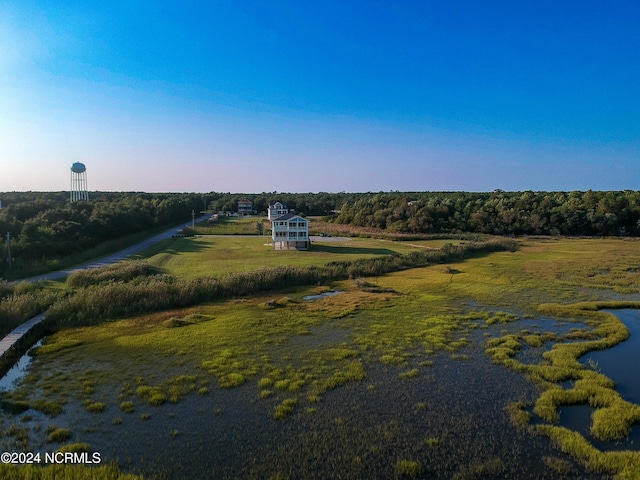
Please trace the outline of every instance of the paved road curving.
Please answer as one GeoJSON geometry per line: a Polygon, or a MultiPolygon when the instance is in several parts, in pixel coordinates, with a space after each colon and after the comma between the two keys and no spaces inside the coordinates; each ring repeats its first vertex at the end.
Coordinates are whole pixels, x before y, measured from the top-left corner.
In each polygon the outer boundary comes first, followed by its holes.
{"type": "MultiPolygon", "coordinates": [[[[164,232],[120,251],[90,262],[65,269],[31,277],[18,280],[13,282],[25,281],[34,282],[46,280],[54,280],[66,278],[69,274],[75,271],[106,266],[113,264],[128,258],[146,249],[163,240],[170,238],[174,235],[180,233],[183,227],[181,226],[172,228],[164,232]]],[[[311,242],[343,242],[352,240],[348,237],[332,237],[310,236],[311,242]]],[[[210,218],[210,215],[205,215],[195,220],[201,222],[210,218]]],[[[202,236],[221,237],[230,237],[230,235],[204,235],[202,236]]],[[[256,237],[256,235],[246,235],[246,237],[256,237]]],[[[236,235],[241,237],[245,235],[236,235]]]]}
{"type": "MultiPolygon", "coordinates": [[[[93,261],[66,269],[35,276],[19,280],[17,281],[26,281],[33,282],[45,280],[55,280],[65,278],[74,271],[100,267],[113,264],[128,258],[143,250],[152,246],[157,243],[181,232],[184,227],[182,226],[172,228],[164,232],[117,252],[93,261]]],[[[197,222],[201,222],[210,218],[210,215],[205,215],[195,220],[197,222]]]]}

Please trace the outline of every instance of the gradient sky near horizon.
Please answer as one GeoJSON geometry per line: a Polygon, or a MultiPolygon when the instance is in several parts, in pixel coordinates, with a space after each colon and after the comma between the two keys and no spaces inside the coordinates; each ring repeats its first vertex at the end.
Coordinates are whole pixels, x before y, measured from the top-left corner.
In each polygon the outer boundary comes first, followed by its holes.
{"type": "Polygon", "coordinates": [[[86,163],[89,190],[167,192],[305,192],[374,191],[609,190],[640,189],[640,1],[541,1],[537,2],[429,0],[301,1],[3,0],[0,4],[0,191],[68,191],[72,162],[86,163]]]}

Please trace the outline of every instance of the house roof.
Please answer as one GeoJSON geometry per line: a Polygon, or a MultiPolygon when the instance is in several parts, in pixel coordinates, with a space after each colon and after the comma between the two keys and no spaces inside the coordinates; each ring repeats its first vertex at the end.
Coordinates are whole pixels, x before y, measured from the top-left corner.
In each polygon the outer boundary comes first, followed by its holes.
{"type": "Polygon", "coordinates": [[[288,213],[278,217],[274,220],[279,221],[283,221],[290,220],[297,217],[298,218],[305,221],[309,221],[300,216],[292,213],[288,213]]]}
{"type": "Polygon", "coordinates": [[[282,202],[278,201],[274,201],[269,203],[269,207],[273,207],[277,204],[280,204],[283,208],[287,208],[287,205],[282,202]]]}

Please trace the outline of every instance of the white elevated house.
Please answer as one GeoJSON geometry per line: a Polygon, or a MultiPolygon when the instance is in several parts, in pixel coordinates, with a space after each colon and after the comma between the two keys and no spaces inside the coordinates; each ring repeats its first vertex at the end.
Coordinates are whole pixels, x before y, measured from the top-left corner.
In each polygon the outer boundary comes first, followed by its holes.
{"type": "Polygon", "coordinates": [[[304,250],[308,249],[310,244],[309,237],[309,221],[295,214],[287,213],[277,217],[275,220],[272,220],[272,241],[275,250],[287,250],[291,249],[304,250]]]}
{"type": "Polygon", "coordinates": [[[281,216],[289,213],[287,205],[278,201],[270,202],[268,206],[268,220],[272,221],[281,216]]]}

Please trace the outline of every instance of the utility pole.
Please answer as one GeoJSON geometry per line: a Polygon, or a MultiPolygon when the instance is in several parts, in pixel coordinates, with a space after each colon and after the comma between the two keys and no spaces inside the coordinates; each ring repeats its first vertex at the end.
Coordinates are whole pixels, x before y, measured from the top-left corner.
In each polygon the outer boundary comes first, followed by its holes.
{"type": "Polygon", "coordinates": [[[10,233],[9,231],[7,234],[7,242],[8,262],[8,267],[10,271],[12,267],[12,260],[10,244],[11,240],[10,233]]]}

